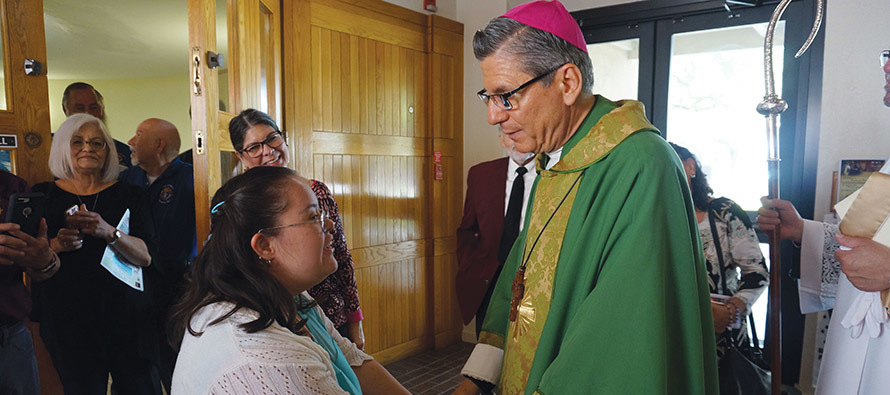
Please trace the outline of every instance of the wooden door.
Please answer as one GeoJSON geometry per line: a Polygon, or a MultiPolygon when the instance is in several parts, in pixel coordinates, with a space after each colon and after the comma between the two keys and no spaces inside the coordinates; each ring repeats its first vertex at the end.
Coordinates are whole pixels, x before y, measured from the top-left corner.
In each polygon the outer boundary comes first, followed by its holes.
{"type": "MultiPolygon", "coordinates": [[[[8,0],[0,3],[0,29],[2,29],[2,65],[0,79],[0,94],[4,95],[0,103],[0,134],[16,136],[18,148],[0,147],[3,157],[9,156],[12,172],[26,180],[29,185],[51,180],[52,176],[47,165],[51,143],[47,80],[46,75],[46,49],[42,0],[8,0]],[[26,59],[32,59],[42,63],[43,71],[38,75],[29,76],[25,74],[24,65],[26,59]]],[[[5,142],[12,139],[0,139],[5,142]]]]}
{"type": "Polygon", "coordinates": [[[231,177],[233,168],[237,162],[227,129],[229,121],[243,109],[255,108],[268,113],[281,125],[281,23],[280,2],[270,0],[227,0],[222,10],[226,13],[227,37],[216,37],[217,6],[215,0],[189,0],[189,18],[191,58],[190,75],[200,81],[192,86],[192,115],[197,227],[198,240],[205,240],[209,232],[209,202],[216,190],[231,177]],[[207,67],[207,51],[217,52],[217,39],[228,41],[227,64],[229,111],[220,111],[218,104],[220,95],[218,69],[207,67]]]}
{"type": "Polygon", "coordinates": [[[459,339],[461,325],[453,292],[456,266],[454,233],[460,218],[462,182],[461,143],[462,25],[437,17],[431,17],[379,1],[294,0],[283,3],[284,33],[285,123],[298,172],[323,181],[330,187],[339,206],[348,245],[352,252],[364,318],[367,350],[384,363],[436,346],[443,346],[459,339]],[[433,151],[441,152],[441,163],[436,163],[433,151]],[[436,179],[436,165],[441,167],[442,179],[436,179]]]}

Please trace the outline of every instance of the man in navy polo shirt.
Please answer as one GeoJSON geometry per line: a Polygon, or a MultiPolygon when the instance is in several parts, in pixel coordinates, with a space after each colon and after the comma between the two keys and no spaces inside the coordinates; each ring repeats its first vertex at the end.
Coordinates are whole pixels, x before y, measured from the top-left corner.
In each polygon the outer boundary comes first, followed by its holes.
{"type": "Polygon", "coordinates": [[[147,283],[151,289],[158,314],[161,338],[160,344],[161,364],[159,368],[164,386],[169,394],[176,355],[166,341],[166,326],[170,305],[176,301],[181,294],[187,269],[188,259],[196,255],[194,180],[192,166],[178,159],[180,140],[179,133],[173,124],[162,119],[150,118],[139,124],[135,134],[128,142],[131,149],[131,159],[133,166],[120,174],[120,181],[131,183],[141,187],[148,194],[155,228],[158,232],[161,246],[153,257],[153,263],[146,271],[147,283]]]}

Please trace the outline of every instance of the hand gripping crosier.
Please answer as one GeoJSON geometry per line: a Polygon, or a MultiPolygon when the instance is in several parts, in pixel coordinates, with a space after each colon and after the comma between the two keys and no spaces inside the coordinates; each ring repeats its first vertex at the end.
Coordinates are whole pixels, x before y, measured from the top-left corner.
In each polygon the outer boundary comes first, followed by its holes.
{"type": "MultiPolygon", "coordinates": [[[[792,0],[782,0],[773,13],[769,22],[764,42],[764,61],[766,93],[763,100],[757,107],[758,112],[766,117],[766,123],[768,147],[769,199],[779,199],[779,163],[780,159],[779,148],[778,121],[779,115],[787,109],[787,103],[776,95],[772,59],[772,52],[774,32],[779,19],[790,4],[792,0]]],[[[771,345],[771,353],[770,364],[772,375],[771,391],[773,395],[781,395],[781,261],[779,232],[778,228],[769,233],[770,257],[770,282],[769,289],[771,345]]],[[[824,0],[816,0],[816,15],[813,27],[808,38],[796,54],[795,58],[800,57],[811,45],[820,28],[823,17],[824,7],[824,0]]]]}

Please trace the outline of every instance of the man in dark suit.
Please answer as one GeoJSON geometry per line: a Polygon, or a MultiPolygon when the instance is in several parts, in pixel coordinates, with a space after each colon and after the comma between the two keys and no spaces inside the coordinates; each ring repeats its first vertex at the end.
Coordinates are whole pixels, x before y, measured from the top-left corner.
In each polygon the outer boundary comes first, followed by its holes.
{"type": "Polygon", "coordinates": [[[533,154],[520,153],[514,150],[512,141],[501,136],[501,144],[509,156],[477,164],[470,168],[467,178],[467,191],[462,221],[457,231],[457,253],[459,266],[456,281],[457,295],[464,323],[468,324],[476,316],[476,335],[480,331],[492,290],[511,247],[521,228],[530,189],[534,179],[534,169],[533,154]]]}

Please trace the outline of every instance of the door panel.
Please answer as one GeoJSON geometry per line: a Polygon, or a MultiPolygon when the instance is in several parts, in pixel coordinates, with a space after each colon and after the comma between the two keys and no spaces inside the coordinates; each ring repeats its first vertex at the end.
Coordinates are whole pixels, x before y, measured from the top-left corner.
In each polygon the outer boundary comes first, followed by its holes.
{"type": "Polygon", "coordinates": [[[323,181],[331,188],[339,206],[348,243],[352,252],[365,322],[366,350],[385,362],[459,339],[460,325],[453,293],[455,263],[453,235],[460,213],[462,179],[460,158],[462,133],[459,93],[462,85],[462,25],[436,17],[429,17],[378,1],[304,1],[285,3],[285,79],[293,82],[285,90],[286,125],[291,134],[298,172],[323,181]],[[433,150],[442,151],[443,180],[434,180],[433,150]]]}
{"type": "Polygon", "coordinates": [[[48,101],[48,88],[46,74],[46,49],[42,1],[10,0],[0,3],[2,19],[3,79],[4,85],[2,89],[6,94],[6,109],[0,112],[0,134],[17,135],[18,148],[12,149],[9,155],[14,172],[32,185],[36,183],[51,180],[52,176],[47,165],[51,140],[48,101]],[[37,76],[26,76],[23,66],[26,59],[35,59],[43,65],[45,71],[37,76]]]}
{"type": "MultiPolygon", "coordinates": [[[[365,319],[364,328],[368,338],[366,350],[373,353],[418,345],[428,339],[429,326],[425,319],[428,301],[424,290],[426,258],[422,212],[425,185],[415,178],[423,173],[427,155],[425,134],[408,137],[410,128],[425,119],[417,110],[409,114],[408,106],[416,107],[414,92],[426,82],[425,68],[412,66],[416,63],[425,64],[425,52],[402,46],[423,42],[420,31],[405,29],[418,38],[389,39],[371,33],[361,37],[355,33],[368,33],[342,24],[334,29],[312,24],[312,118],[313,168],[302,172],[324,181],[331,189],[339,204],[347,240],[354,257],[356,275],[365,319]],[[403,316],[406,310],[414,316],[414,321],[403,316]]],[[[314,23],[316,9],[320,10],[323,25],[340,10],[312,3],[314,23]]],[[[352,23],[381,27],[363,17],[345,19],[352,23]]]]}
{"type": "Polygon", "coordinates": [[[192,88],[193,124],[193,147],[204,147],[203,154],[194,149],[194,166],[196,185],[196,205],[198,240],[205,240],[209,232],[209,201],[221,184],[231,178],[234,167],[238,164],[228,133],[228,122],[245,108],[255,108],[266,112],[281,125],[282,92],[281,87],[281,10],[279,2],[266,0],[228,1],[226,5],[226,27],[228,48],[227,61],[228,111],[219,111],[219,96],[218,69],[210,69],[204,62],[207,51],[218,52],[216,42],[216,5],[214,0],[189,0],[190,45],[193,57],[198,54],[201,64],[191,63],[190,75],[198,75],[202,80],[202,92],[198,95],[192,88]]]}

